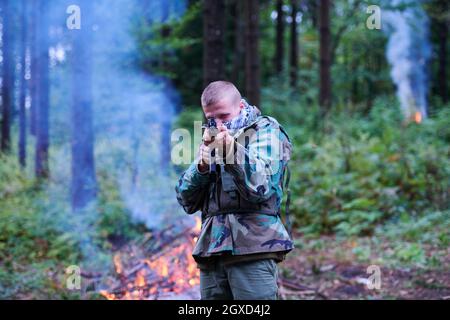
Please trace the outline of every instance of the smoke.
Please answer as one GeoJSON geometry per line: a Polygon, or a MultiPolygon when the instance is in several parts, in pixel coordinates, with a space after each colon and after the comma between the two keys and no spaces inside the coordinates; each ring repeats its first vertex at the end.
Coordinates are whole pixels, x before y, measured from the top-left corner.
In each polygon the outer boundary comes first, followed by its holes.
{"type": "Polygon", "coordinates": [[[413,117],[416,112],[420,112],[423,118],[427,116],[427,95],[428,91],[427,74],[427,65],[431,52],[428,36],[429,27],[428,23],[428,19],[419,2],[412,0],[394,0],[389,2],[391,6],[389,10],[384,10],[382,14],[383,23],[387,26],[387,32],[389,37],[386,54],[391,67],[391,76],[397,88],[397,94],[404,116],[409,119],[413,117]]]}
{"type": "MultiPolygon", "coordinates": [[[[81,28],[88,28],[92,33],[92,43],[85,43],[92,48],[92,104],[95,138],[94,150],[97,175],[106,176],[114,186],[109,182],[107,188],[115,188],[125,208],[123,214],[129,213],[134,221],[144,223],[150,228],[157,227],[181,212],[174,195],[173,187],[175,183],[170,174],[170,132],[176,113],[180,108],[180,97],[168,79],[143,72],[139,64],[139,51],[133,31],[137,21],[144,18],[151,22],[160,22],[166,19],[179,17],[185,10],[184,1],[93,0],[91,5],[92,11],[87,14],[83,10],[82,1],[52,0],[47,7],[50,27],[50,143],[52,147],[50,154],[51,181],[48,186],[48,198],[42,201],[53,204],[47,214],[48,221],[57,224],[59,229],[72,235],[81,246],[86,265],[103,268],[108,262],[95,245],[95,241],[101,210],[96,203],[75,214],[70,211],[70,147],[71,131],[70,106],[72,102],[71,79],[71,32],[77,32],[66,27],[66,7],[78,3],[81,10],[81,28]],[[82,20],[89,15],[90,21],[82,20]]],[[[104,192],[115,192],[109,189],[104,192]]]]}
{"type": "MultiPolygon", "coordinates": [[[[171,126],[180,103],[178,94],[166,79],[143,73],[137,65],[138,49],[132,32],[135,20],[142,19],[142,1],[116,1],[113,6],[109,0],[97,0],[94,4],[95,21],[93,27],[94,31],[94,61],[97,69],[94,74],[96,121],[97,140],[106,150],[111,147],[115,150],[114,154],[121,153],[120,157],[113,165],[122,198],[128,210],[137,221],[143,222],[149,227],[159,227],[165,215],[174,215],[178,208],[173,192],[174,183],[170,178],[170,142],[167,138],[170,134],[171,126]]],[[[151,1],[146,12],[148,21],[164,21],[168,9],[173,17],[181,15],[184,10],[183,2],[151,1]]]]}

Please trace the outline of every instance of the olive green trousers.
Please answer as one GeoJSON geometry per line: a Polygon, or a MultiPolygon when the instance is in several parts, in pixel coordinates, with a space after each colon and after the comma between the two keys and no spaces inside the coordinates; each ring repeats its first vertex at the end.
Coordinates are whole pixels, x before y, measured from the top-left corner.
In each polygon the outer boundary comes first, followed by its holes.
{"type": "Polygon", "coordinates": [[[242,262],[230,264],[225,264],[219,259],[214,265],[207,269],[200,269],[200,287],[202,300],[277,300],[278,296],[278,287],[277,283],[278,269],[277,262],[273,259],[266,259],[242,262]]]}

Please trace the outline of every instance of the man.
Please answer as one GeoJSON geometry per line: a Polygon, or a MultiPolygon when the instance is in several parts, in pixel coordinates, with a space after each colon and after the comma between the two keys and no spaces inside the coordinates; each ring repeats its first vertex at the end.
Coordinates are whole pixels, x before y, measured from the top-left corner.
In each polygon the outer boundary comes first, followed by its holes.
{"type": "Polygon", "coordinates": [[[193,251],[193,256],[200,270],[201,299],[278,299],[277,273],[277,265],[293,247],[293,243],[280,218],[280,209],[283,192],[283,179],[285,168],[291,153],[291,144],[286,133],[274,118],[262,116],[259,110],[245,101],[232,83],[224,81],[216,81],[208,85],[204,90],[201,97],[202,108],[206,118],[214,118],[218,127],[216,134],[210,129],[205,130],[197,158],[182,175],[176,188],[178,201],[189,215],[201,209],[202,213],[202,226],[201,233],[193,251]],[[215,164],[216,172],[211,172],[211,164],[215,164]]]}

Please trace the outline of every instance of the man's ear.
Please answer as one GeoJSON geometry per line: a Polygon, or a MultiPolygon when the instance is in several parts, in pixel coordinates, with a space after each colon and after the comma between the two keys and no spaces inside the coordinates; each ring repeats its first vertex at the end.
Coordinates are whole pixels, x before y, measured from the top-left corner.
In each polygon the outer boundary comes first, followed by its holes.
{"type": "Polygon", "coordinates": [[[244,104],[242,100],[240,102],[239,108],[242,109],[243,109],[245,105],[244,104]]]}

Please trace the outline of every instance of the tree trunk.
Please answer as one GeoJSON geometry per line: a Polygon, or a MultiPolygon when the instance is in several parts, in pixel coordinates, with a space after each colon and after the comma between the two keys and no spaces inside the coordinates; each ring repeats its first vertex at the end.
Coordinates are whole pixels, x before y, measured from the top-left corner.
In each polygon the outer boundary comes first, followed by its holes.
{"type": "Polygon", "coordinates": [[[72,64],[72,101],[71,112],[72,134],[71,142],[72,156],[71,172],[72,176],[71,190],[72,210],[76,211],[84,208],[92,201],[96,198],[97,189],[93,151],[94,141],[92,106],[92,36],[91,27],[92,23],[90,13],[92,12],[90,0],[82,0],[84,11],[82,25],[81,29],[72,33],[73,39],[72,64]]]}
{"type": "Polygon", "coordinates": [[[243,64],[244,56],[244,39],[243,35],[244,29],[244,24],[242,11],[243,9],[243,1],[235,0],[233,4],[234,24],[234,42],[233,59],[233,63],[231,75],[231,80],[235,85],[239,85],[241,82],[243,64]]]}
{"type": "Polygon", "coordinates": [[[11,145],[11,115],[13,104],[14,80],[14,64],[12,54],[13,47],[11,42],[12,38],[11,7],[11,2],[8,0],[4,0],[1,2],[2,8],[3,25],[2,40],[3,61],[2,66],[3,66],[2,93],[2,117],[1,140],[0,147],[2,152],[9,152],[11,145]]]}
{"type": "Polygon", "coordinates": [[[249,103],[258,106],[260,109],[260,73],[259,48],[259,5],[258,0],[244,0],[245,40],[245,73],[246,83],[245,87],[246,95],[249,100],[249,103]]]}
{"type": "Polygon", "coordinates": [[[276,27],[276,44],[275,65],[275,69],[277,74],[281,73],[283,69],[284,47],[284,19],[283,4],[283,0],[277,0],[276,5],[277,16],[276,27]]]}
{"type": "Polygon", "coordinates": [[[310,16],[311,22],[314,29],[316,29],[318,26],[318,0],[306,0],[305,5],[310,16]]]}
{"type": "MultiPolygon", "coordinates": [[[[166,119],[165,116],[160,123],[160,163],[161,173],[165,175],[169,174],[170,155],[171,149],[171,144],[170,140],[171,134],[171,126],[170,119],[166,119]]],[[[165,1],[162,5],[162,9],[161,23],[167,23],[170,17],[170,9],[171,1],[165,1]]],[[[171,53],[167,51],[166,46],[163,45],[162,55],[161,60],[161,68],[168,71],[167,56],[171,53]]],[[[161,36],[164,40],[169,37],[172,31],[170,26],[166,25],[161,30],[161,36]]],[[[137,154],[139,147],[139,139],[136,137],[133,143],[133,151],[135,156],[133,161],[137,161],[137,154]]],[[[134,175],[137,177],[138,174],[137,169],[138,167],[137,162],[133,164],[135,169],[134,175]]]]}
{"type": "Polygon", "coordinates": [[[330,18],[329,14],[330,6],[330,0],[320,0],[319,12],[320,54],[320,88],[319,103],[322,108],[322,112],[327,112],[330,106],[331,102],[331,81],[330,70],[331,66],[330,55],[330,18]]]}
{"type": "Polygon", "coordinates": [[[291,0],[292,11],[291,12],[292,21],[291,26],[291,36],[290,59],[290,84],[293,89],[297,86],[298,60],[298,56],[299,52],[298,47],[298,42],[297,25],[296,18],[298,10],[298,5],[297,0],[291,0]]]}
{"type": "Polygon", "coordinates": [[[30,112],[30,134],[35,135],[36,133],[36,112],[38,103],[37,76],[38,69],[37,68],[38,63],[37,44],[37,35],[36,31],[37,27],[37,18],[38,12],[37,1],[31,1],[31,6],[29,29],[30,57],[30,71],[31,75],[30,82],[30,95],[31,99],[30,112]]]}
{"type": "Polygon", "coordinates": [[[204,0],[203,27],[204,40],[203,73],[203,81],[204,87],[208,85],[211,82],[224,79],[225,75],[225,57],[224,53],[225,41],[224,35],[225,31],[225,18],[224,14],[225,8],[225,0],[204,0]]]}
{"type": "Polygon", "coordinates": [[[445,104],[449,101],[447,87],[447,80],[448,82],[447,73],[448,54],[447,45],[448,39],[449,27],[446,20],[438,22],[439,33],[438,35],[439,41],[439,55],[438,53],[439,61],[438,77],[439,87],[439,94],[441,97],[444,104],[445,104]]]}
{"type": "Polygon", "coordinates": [[[38,1],[39,8],[37,18],[37,26],[36,30],[37,34],[37,57],[36,76],[38,96],[36,107],[36,139],[35,162],[35,174],[37,178],[47,178],[49,175],[48,156],[49,142],[49,53],[49,44],[48,5],[47,1],[42,0],[38,1]]]}
{"type": "Polygon", "coordinates": [[[24,168],[26,165],[26,136],[27,138],[26,129],[27,125],[26,118],[26,108],[25,104],[26,96],[26,65],[27,43],[26,39],[27,25],[27,7],[26,0],[22,0],[21,25],[21,64],[20,83],[19,116],[19,132],[18,153],[18,157],[20,165],[24,168]]]}

